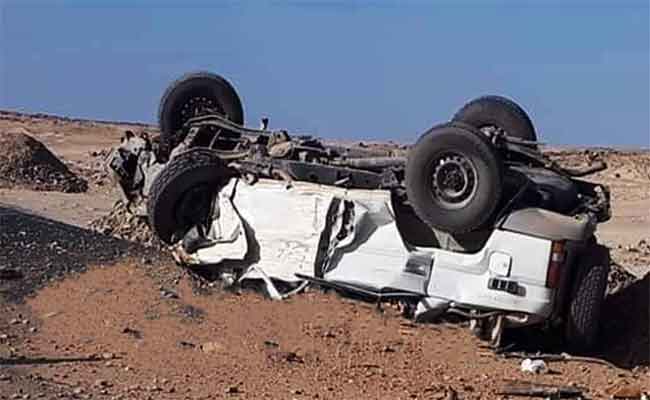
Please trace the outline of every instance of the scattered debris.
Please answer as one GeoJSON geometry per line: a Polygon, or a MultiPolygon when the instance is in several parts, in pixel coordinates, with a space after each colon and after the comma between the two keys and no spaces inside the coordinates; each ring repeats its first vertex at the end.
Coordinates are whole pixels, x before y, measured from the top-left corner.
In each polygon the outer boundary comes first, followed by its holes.
{"type": "Polygon", "coordinates": [[[582,389],[570,386],[559,386],[528,382],[512,381],[508,381],[498,393],[500,395],[522,396],[531,397],[537,397],[554,399],[569,398],[580,398],[583,393],[582,389]]]}
{"type": "Polygon", "coordinates": [[[150,229],[148,224],[146,218],[137,216],[130,212],[122,201],[117,200],[108,214],[94,220],[89,223],[89,227],[93,230],[103,234],[138,243],[145,246],[161,249],[166,248],[150,229]]]}
{"type": "MultiPolygon", "coordinates": [[[[593,357],[574,356],[567,353],[555,354],[536,353],[516,352],[501,352],[497,354],[505,358],[523,358],[524,361],[529,360],[541,361],[562,362],[564,361],[569,362],[584,362],[605,365],[612,368],[617,368],[615,366],[606,360],[593,357]]],[[[524,366],[522,361],[522,371],[524,366]]]]}
{"type": "Polygon", "coordinates": [[[535,374],[547,372],[548,368],[546,364],[543,360],[526,358],[522,361],[521,366],[521,371],[526,372],[535,373],[535,374]]]}

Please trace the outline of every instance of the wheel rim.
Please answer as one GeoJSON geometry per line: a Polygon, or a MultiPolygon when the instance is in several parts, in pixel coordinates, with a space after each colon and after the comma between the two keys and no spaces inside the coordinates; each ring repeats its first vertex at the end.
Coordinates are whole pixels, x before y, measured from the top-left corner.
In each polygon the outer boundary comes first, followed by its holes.
{"type": "Polygon", "coordinates": [[[181,120],[183,124],[192,118],[210,114],[215,112],[219,114],[225,115],[224,111],[217,101],[208,97],[201,96],[190,97],[186,102],[184,102],[180,110],[181,120]]]}
{"type": "Polygon", "coordinates": [[[472,200],[477,188],[476,182],[477,172],[475,167],[471,160],[461,154],[455,153],[447,153],[437,157],[434,161],[435,167],[432,176],[431,188],[435,201],[442,207],[446,209],[456,209],[464,207],[472,200]]]}

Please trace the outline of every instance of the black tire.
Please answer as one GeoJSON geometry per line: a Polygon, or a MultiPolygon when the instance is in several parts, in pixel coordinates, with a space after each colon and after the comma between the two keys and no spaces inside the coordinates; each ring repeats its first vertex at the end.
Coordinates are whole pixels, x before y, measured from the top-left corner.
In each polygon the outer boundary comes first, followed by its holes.
{"type": "Polygon", "coordinates": [[[161,99],[158,112],[158,120],[161,133],[162,141],[170,146],[169,152],[178,141],[176,134],[190,117],[201,115],[201,109],[205,107],[213,108],[233,122],[242,125],[244,121],[244,114],[241,101],[234,87],[225,79],[219,75],[208,72],[193,72],[183,76],[168,86],[161,99]],[[194,101],[196,106],[189,106],[194,101]]]}
{"type": "Polygon", "coordinates": [[[496,210],[502,193],[503,169],[500,159],[486,136],[473,127],[457,123],[449,123],[432,128],[422,136],[409,152],[405,174],[406,188],[409,202],[420,219],[432,227],[446,232],[458,234],[474,231],[482,227],[491,220],[496,210]],[[451,191],[448,186],[454,186],[451,191]]]}
{"type": "Polygon", "coordinates": [[[597,341],[601,311],[607,285],[607,279],[610,267],[610,259],[609,250],[604,246],[592,244],[584,252],[578,261],[578,265],[571,292],[565,327],[565,339],[569,352],[584,353],[593,348],[597,341]]]}
{"type": "Polygon", "coordinates": [[[501,128],[507,135],[521,139],[532,141],[537,141],[537,135],[530,118],[523,108],[513,101],[505,97],[491,95],[477,98],[464,105],[453,117],[453,121],[466,123],[478,129],[483,129],[489,127],[501,128]]]}
{"type": "Polygon", "coordinates": [[[216,192],[227,183],[232,174],[223,161],[211,150],[203,148],[194,148],[173,158],[154,180],[149,191],[147,209],[150,226],[163,243],[172,244],[177,240],[196,224],[206,222],[212,212],[212,200],[216,192]]]}

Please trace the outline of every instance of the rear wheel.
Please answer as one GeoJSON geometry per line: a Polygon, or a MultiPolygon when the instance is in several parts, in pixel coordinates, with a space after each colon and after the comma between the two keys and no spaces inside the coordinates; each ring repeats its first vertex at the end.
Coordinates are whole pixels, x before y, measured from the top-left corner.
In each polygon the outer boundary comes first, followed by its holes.
{"type": "Polygon", "coordinates": [[[183,139],[183,135],[179,132],[183,126],[190,118],[215,113],[222,115],[237,124],[242,125],[244,121],[244,115],[241,101],[233,86],[225,79],[219,75],[207,72],[196,72],[184,75],[169,86],[163,95],[160,103],[158,115],[161,137],[168,153],[183,139]]]}
{"type": "Polygon", "coordinates": [[[223,161],[211,150],[203,148],[194,148],[173,158],[154,180],[150,189],[147,208],[150,225],[159,238],[165,243],[172,244],[178,240],[192,227],[201,224],[208,224],[212,213],[216,193],[227,183],[232,174],[223,161]]]}
{"type": "Polygon", "coordinates": [[[466,104],[454,115],[453,120],[469,124],[482,131],[488,134],[498,131],[502,132],[509,136],[530,141],[537,141],[537,136],[531,120],[523,108],[513,101],[505,97],[492,95],[480,97],[471,101],[466,104]]]}
{"type": "Polygon", "coordinates": [[[605,294],[610,262],[609,250],[604,246],[592,244],[585,251],[579,260],[571,294],[565,329],[565,339],[570,350],[580,352],[588,351],[596,344],[597,340],[602,304],[605,294]]]}
{"type": "Polygon", "coordinates": [[[466,233],[484,226],[492,217],[495,212],[501,196],[502,188],[502,164],[495,150],[486,137],[471,126],[455,123],[450,123],[433,128],[423,135],[409,152],[405,173],[406,187],[409,202],[418,216],[432,227],[451,233],[466,233]]]}

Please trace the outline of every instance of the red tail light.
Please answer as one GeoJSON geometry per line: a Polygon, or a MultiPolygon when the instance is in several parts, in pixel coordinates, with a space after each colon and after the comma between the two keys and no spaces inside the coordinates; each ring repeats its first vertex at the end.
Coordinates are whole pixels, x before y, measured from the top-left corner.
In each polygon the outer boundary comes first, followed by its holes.
{"type": "Polygon", "coordinates": [[[555,288],[559,287],[561,277],[562,267],[564,263],[566,255],[564,242],[553,242],[551,248],[547,272],[546,286],[550,288],[555,288]]]}

